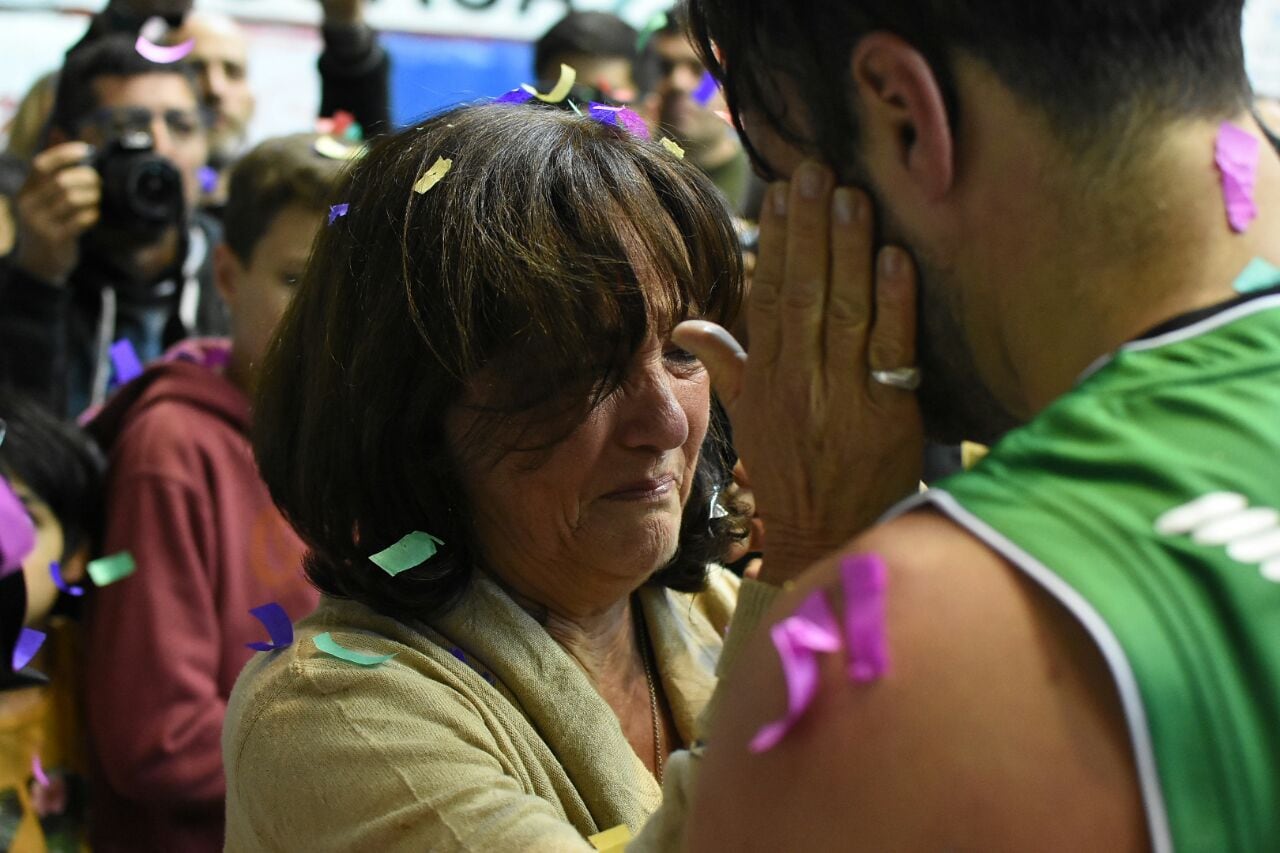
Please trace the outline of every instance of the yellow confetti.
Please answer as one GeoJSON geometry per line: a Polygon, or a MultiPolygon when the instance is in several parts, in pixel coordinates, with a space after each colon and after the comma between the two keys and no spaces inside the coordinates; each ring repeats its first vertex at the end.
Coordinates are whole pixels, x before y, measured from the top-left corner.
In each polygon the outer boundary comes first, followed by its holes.
{"type": "Polygon", "coordinates": [[[684,159],[685,155],[685,150],[670,137],[661,139],[661,144],[675,156],[679,159],[684,159]]]}
{"type": "Polygon", "coordinates": [[[568,65],[562,63],[560,78],[555,87],[548,93],[544,95],[528,84],[522,84],[521,88],[539,100],[551,104],[560,103],[567,98],[576,82],[576,70],[568,65]]]}
{"type": "Polygon", "coordinates": [[[354,147],[345,145],[329,136],[322,136],[317,138],[313,146],[315,152],[329,159],[338,160],[349,160],[359,158],[364,152],[363,147],[354,147]]]}
{"type": "Polygon", "coordinates": [[[599,853],[622,853],[627,843],[634,839],[629,827],[624,824],[592,836],[588,840],[599,853]]]}
{"type": "Polygon", "coordinates": [[[422,175],[414,186],[414,191],[419,194],[424,194],[436,185],[452,168],[453,160],[440,156],[431,167],[422,175]]]}

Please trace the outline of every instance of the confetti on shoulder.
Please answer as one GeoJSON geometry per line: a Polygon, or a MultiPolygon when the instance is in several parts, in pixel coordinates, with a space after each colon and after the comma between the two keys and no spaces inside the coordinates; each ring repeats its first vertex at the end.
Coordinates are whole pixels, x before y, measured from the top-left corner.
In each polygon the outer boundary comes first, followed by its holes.
{"type": "Polygon", "coordinates": [[[439,157],[435,162],[418,180],[414,186],[414,191],[419,194],[425,194],[443,179],[452,168],[453,160],[448,158],[439,157]]]}
{"type": "Polygon", "coordinates": [[[545,94],[539,92],[533,87],[525,83],[520,87],[533,97],[548,104],[556,104],[562,102],[567,98],[576,82],[577,73],[574,68],[566,64],[562,64],[560,70],[560,78],[551,91],[545,94]]]}
{"type": "Polygon", "coordinates": [[[140,376],[143,372],[141,361],[132,343],[126,338],[122,338],[110,345],[109,352],[110,360],[113,366],[115,382],[119,385],[125,384],[140,376]]]}
{"type": "Polygon", "coordinates": [[[87,572],[96,586],[103,587],[119,581],[133,574],[136,569],[135,561],[129,552],[121,552],[114,555],[93,560],[87,565],[87,572]]]}
{"type": "Polygon", "coordinates": [[[396,654],[378,655],[371,655],[351,650],[340,644],[333,638],[328,631],[313,637],[314,645],[323,653],[359,666],[371,668],[378,666],[394,658],[396,654]]]}
{"type": "Polygon", "coordinates": [[[279,650],[292,644],[294,637],[294,632],[292,624],[285,610],[277,603],[273,602],[252,609],[248,612],[262,623],[267,630],[271,639],[270,643],[258,641],[246,643],[249,648],[265,652],[279,650]]]}
{"type": "Polygon", "coordinates": [[[661,141],[661,145],[679,159],[684,159],[685,155],[685,150],[677,143],[672,139],[668,137],[664,137],[661,141]]]}
{"type": "Polygon", "coordinates": [[[422,531],[415,531],[408,534],[389,547],[371,556],[369,559],[393,577],[403,572],[420,565],[435,556],[438,547],[444,544],[440,539],[422,531]]]}

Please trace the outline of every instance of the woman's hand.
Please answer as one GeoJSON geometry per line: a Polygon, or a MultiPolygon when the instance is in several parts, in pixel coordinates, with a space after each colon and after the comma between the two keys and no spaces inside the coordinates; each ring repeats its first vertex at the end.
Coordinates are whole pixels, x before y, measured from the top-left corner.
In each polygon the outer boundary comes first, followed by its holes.
{"type": "Polygon", "coordinates": [[[759,258],[747,309],[751,359],[722,327],[696,320],[679,325],[674,340],[703,361],[731,418],[737,448],[749,473],[758,515],[769,534],[761,580],[782,584],[871,525],[888,507],[917,489],[922,465],[923,431],[915,393],[875,382],[871,372],[915,367],[916,298],[914,266],[906,252],[893,246],[875,250],[872,206],[865,192],[835,187],[832,172],[812,161],[801,165],[790,183],[771,186],[762,213],[759,258]]]}

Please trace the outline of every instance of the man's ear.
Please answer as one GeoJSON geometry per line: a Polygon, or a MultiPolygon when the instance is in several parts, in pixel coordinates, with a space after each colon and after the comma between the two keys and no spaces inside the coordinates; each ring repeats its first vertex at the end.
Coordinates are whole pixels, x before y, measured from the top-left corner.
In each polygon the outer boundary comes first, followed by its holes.
{"type": "Polygon", "coordinates": [[[951,189],[955,178],[955,152],[947,108],[941,87],[931,67],[922,54],[901,38],[884,32],[875,32],[864,37],[856,46],[851,57],[852,79],[859,96],[859,117],[864,146],[872,171],[881,178],[882,190],[889,192],[895,187],[906,189],[913,185],[926,201],[937,201],[951,189]]]}
{"type": "Polygon", "coordinates": [[[244,266],[236,254],[224,241],[215,247],[213,257],[213,272],[215,286],[228,308],[234,309],[240,280],[244,273],[244,266]]]}

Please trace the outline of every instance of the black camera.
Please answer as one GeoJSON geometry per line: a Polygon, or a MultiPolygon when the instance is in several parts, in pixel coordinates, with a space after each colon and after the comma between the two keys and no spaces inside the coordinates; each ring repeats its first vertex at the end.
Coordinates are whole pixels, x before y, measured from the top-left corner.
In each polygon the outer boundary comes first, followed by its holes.
{"type": "Polygon", "coordinates": [[[102,191],[100,207],[100,225],[106,229],[141,235],[157,234],[166,227],[181,222],[185,209],[182,176],[176,167],[167,159],[155,153],[151,135],[147,131],[137,130],[120,134],[101,150],[92,162],[102,179],[102,191]]]}

